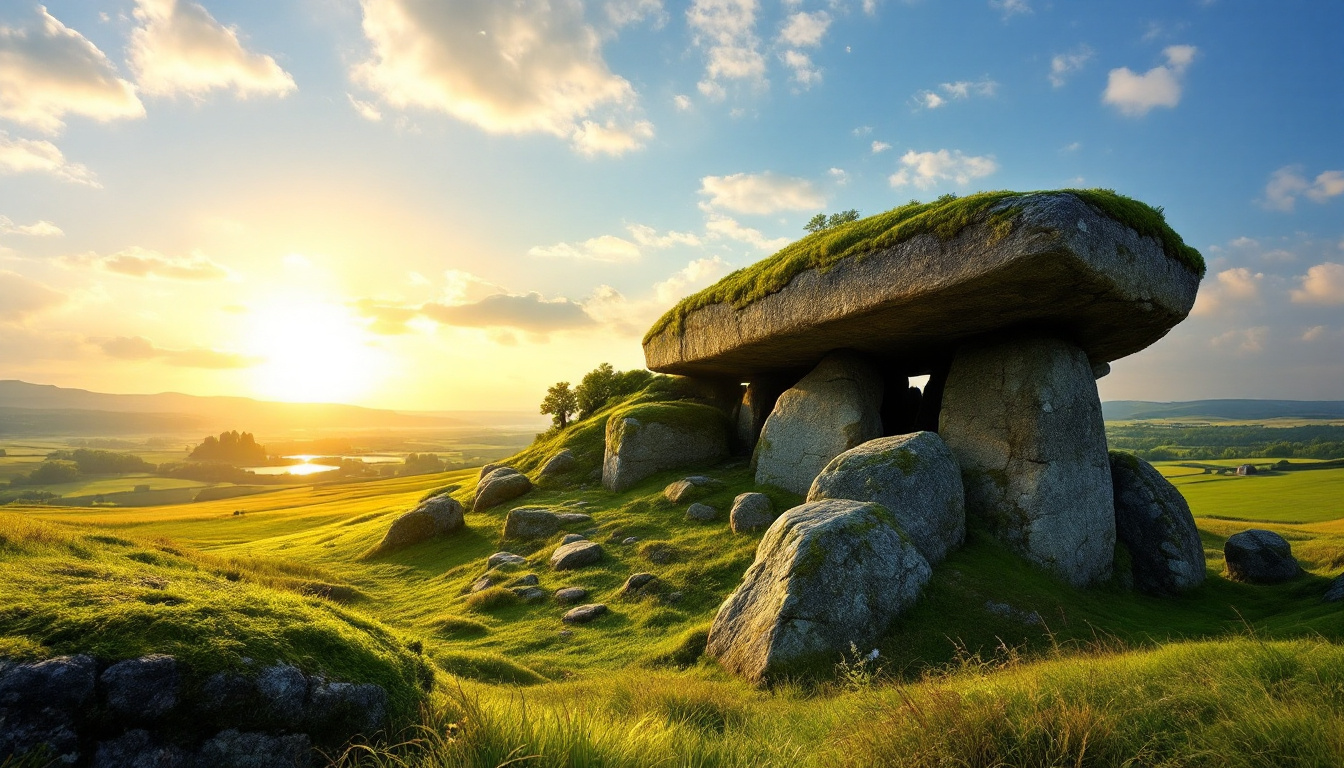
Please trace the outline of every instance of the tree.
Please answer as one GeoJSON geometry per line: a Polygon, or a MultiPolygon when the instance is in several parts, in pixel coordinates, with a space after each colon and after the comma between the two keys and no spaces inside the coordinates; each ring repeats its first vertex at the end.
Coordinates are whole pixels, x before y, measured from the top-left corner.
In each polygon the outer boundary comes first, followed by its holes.
{"type": "Polygon", "coordinates": [[[578,402],[575,393],[571,390],[569,382],[559,382],[548,389],[547,394],[540,406],[540,413],[552,415],[554,424],[562,429],[568,425],[570,415],[574,413],[578,407],[578,402]]]}
{"type": "Polygon", "coordinates": [[[805,225],[805,230],[812,234],[859,220],[859,212],[855,208],[828,215],[824,213],[815,214],[805,225]]]}
{"type": "Polygon", "coordinates": [[[589,417],[605,406],[615,392],[615,387],[618,374],[609,363],[604,362],[584,376],[581,382],[575,389],[577,418],[582,419],[589,417]]]}
{"type": "Polygon", "coordinates": [[[805,230],[810,233],[815,233],[823,230],[827,228],[827,217],[824,212],[814,215],[805,225],[805,230]]]}

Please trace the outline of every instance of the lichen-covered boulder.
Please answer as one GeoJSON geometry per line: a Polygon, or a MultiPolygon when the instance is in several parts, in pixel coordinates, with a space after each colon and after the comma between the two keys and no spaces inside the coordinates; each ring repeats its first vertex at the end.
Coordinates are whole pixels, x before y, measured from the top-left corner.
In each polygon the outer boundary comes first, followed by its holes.
{"type": "Polygon", "coordinates": [[[601,546],[594,542],[584,540],[562,545],[554,551],[549,561],[553,570],[559,571],[575,569],[598,562],[601,558],[603,552],[601,546]]]}
{"type": "Polygon", "coordinates": [[[711,522],[718,518],[718,510],[712,506],[697,502],[690,505],[685,512],[686,519],[697,522],[711,522]]]}
{"type": "Polygon", "coordinates": [[[539,478],[549,479],[572,471],[578,467],[578,460],[570,449],[563,449],[550,457],[538,472],[539,478]]]}
{"type": "Polygon", "coordinates": [[[602,480],[603,486],[609,490],[619,492],[658,472],[679,467],[711,464],[727,457],[729,427],[727,418],[722,411],[711,406],[688,402],[671,402],[638,405],[612,415],[607,422],[602,480]]]}
{"type": "Polygon", "coordinates": [[[533,486],[530,480],[524,475],[509,467],[500,467],[492,471],[481,480],[477,489],[472,511],[482,511],[511,500],[529,492],[533,486]]]}
{"type": "Polygon", "coordinates": [[[1177,489],[1147,462],[1127,453],[1111,452],[1109,456],[1113,488],[1117,538],[1127,549],[1130,557],[1134,587],[1145,593],[1159,595],[1177,594],[1201,585],[1205,578],[1206,561],[1198,530],[1187,502],[1177,489]]]}
{"type": "Polygon", "coordinates": [[[547,509],[539,507],[520,507],[512,510],[507,514],[503,534],[505,538],[534,539],[545,539],[558,532],[562,524],[557,514],[547,509]]]}
{"type": "Polygon", "coordinates": [[[1225,564],[1228,577],[1235,580],[1258,584],[1275,584],[1293,579],[1302,573],[1302,569],[1292,554],[1290,543],[1277,533],[1261,529],[1251,529],[1229,536],[1224,545],[1225,564]]]}
{"type": "Polygon", "coordinates": [[[754,492],[739,494],[735,499],[730,511],[730,528],[735,533],[748,533],[768,528],[774,519],[773,506],[769,497],[762,493],[754,492]]]}
{"type": "Polygon", "coordinates": [[[687,477],[673,482],[664,488],[664,497],[669,501],[678,505],[684,501],[688,501],[722,486],[722,482],[703,475],[698,475],[687,477]]]}
{"type": "Polygon", "coordinates": [[[756,483],[776,486],[800,494],[806,494],[816,476],[832,458],[849,449],[882,435],[881,404],[883,385],[881,376],[874,366],[853,353],[837,352],[827,356],[806,376],[779,397],[762,430],[755,451],[756,483]]]}
{"type": "Polygon", "coordinates": [[[450,496],[443,495],[433,497],[418,505],[415,509],[400,516],[393,522],[378,548],[385,551],[395,549],[454,532],[464,527],[464,510],[461,504],[450,496]]]}
{"type": "Polygon", "coordinates": [[[706,652],[731,672],[757,682],[800,671],[815,664],[832,665],[854,643],[866,648],[879,638],[897,616],[915,601],[932,572],[929,564],[900,530],[892,514],[876,503],[841,500],[825,500],[807,503],[784,512],[768,529],[740,586],[720,607],[709,633],[706,652]]]}
{"type": "Polygon", "coordinates": [[[807,500],[840,499],[877,502],[890,512],[931,566],[942,562],[948,553],[962,544],[965,537],[965,500],[960,471],[953,455],[939,436],[931,432],[916,433],[875,439],[840,454],[821,471],[808,492],[807,500]]]}
{"type": "Polygon", "coordinates": [[[981,519],[994,535],[1018,553],[1079,587],[1108,578],[1114,556],[1115,520],[1110,468],[1099,398],[1088,357],[1079,347],[1060,339],[1038,336],[1019,336],[965,345],[955,353],[944,387],[939,432],[961,466],[968,515],[981,519]]]}

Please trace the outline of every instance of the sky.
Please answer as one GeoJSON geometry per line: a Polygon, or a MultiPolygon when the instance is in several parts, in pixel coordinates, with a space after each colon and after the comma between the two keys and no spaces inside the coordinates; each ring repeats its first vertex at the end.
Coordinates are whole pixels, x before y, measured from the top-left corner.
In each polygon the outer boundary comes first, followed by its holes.
{"type": "Polygon", "coordinates": [[[642,368],[641,335],[675,301],[799,238],[812,215],[852,208],[871,216],[911,201],[992,189],[1110,188],[1154,205],[1210,265],[1192,315],[1155,346],[1117,362],[1099,385],[1103,399],[1344,398],[1344,2],[1181,0],[1067,3],[1038,0],[592,0],[124,0],[0,1],[0,377],[108,392],[188,392],[298,401],[338,401],[405,410],[534,409],[551,382],[576,381],[599,363],[642,368]]]}

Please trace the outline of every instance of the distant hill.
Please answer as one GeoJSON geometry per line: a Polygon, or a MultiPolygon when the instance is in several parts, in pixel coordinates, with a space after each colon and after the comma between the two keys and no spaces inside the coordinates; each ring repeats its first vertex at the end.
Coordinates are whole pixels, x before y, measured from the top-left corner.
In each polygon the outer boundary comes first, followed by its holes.
{"type": "Polygon", "coordinates": [[[466,428],[478,426],[478,422],[454,416],[404,413],[339,404],[270,402],[238,397],[205,397],[176,393],[133,395],[103,393],[0,379],[0,435],[93,435],[204,432],[239,429],[270,434],[300,430],[466,428]]]}
{"type": "Polygon", "coordinates": [[[1115,401],[1101,403],[1105,420],[1133,420],[1187,418],[1245,420],[1283,418],[1344,419],[1344,401],[1317,401],[1230,399],[1217,399],[1180,402],[1115,401]]]}

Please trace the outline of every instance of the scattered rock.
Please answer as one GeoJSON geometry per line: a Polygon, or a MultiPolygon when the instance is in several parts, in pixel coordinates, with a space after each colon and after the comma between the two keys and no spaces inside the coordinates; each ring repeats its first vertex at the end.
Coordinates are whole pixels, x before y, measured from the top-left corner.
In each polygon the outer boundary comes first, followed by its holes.
{"type": "Polygon", "coordinates": [[[715,520],[718,515],[718,511],[714,507],[701,503],[693,503],[688,508],[685,514],[687,519],[699,522],[709,522],[715,520]]]}
{"type": "Polygon", "coordinates": [[[578,467],[578,461],[570,449],[563,449],[548,459],[539,472],[539,477],[547,479],[572,471],[578,467]]]}
{"type": "Polygon", "coordinates": [[[592,621],[605,614],[608,610],[606,604],[587,604],[571,609],[562,617],[562,621],[569,624],[584,624],[592,621]]]}
{"type": "Polygon", "coordinates": [[[535,574],[527,574],[510,582],[509,586],[513,587],[524,586],[537,586],[539,583],[539,577],[535,574]]]}
{"type": "Polygon", "coordinates": [[[547,592],[539,587],[535,586],[520,586],[512,589],[512,592],[525,602],[534,603],[544,601],[547,597],[547,592]]]}
{"type": "Polygon", "coordinates": [[[550,564],[553,569],[558,571],[575,569],[598,562],[602,556],[602,549],[599,544],[589,541],[580,541],[560,546],[555,550],[550,559],[550,564]]]}
{"type": "Polygon", "coordinates": [[[960,470],[951,452],[941,438],[933,432],[922,432],[875,439],[842,453],[830,462],[814,480],[806,500],[839,499],[876,502],[890,512],[931,566],[944,561],[948,553],[962,544],[965,537],[965,499],[960,470]]]}
{"type": "Polygon", "coordinates": [[[1301,573],[1301,568],[1292,555],[1290,543],[1277,533],[1261,529],[1251,529],[1232,535],[1226,541],[1224,547],[1226,570],[1228,578],[1258,584],[1276,584],[1295,578],[1301,573]]]}
{"type": "Polygon", "coordinates": [[[1113,487],[1117,538],[1128,549],[1134,586],[1145,593],[1159,595],[1176,594],[1200,586],[1205,580],[1206,562],[1203,546],[1192,514],[1186,501],[1179,491],[1147,462],[1128,453],[1110,452],[1109,457],[1113,487]]]}
{"type": "Polygon", "coordinates": [[[746,533],[765,529],[774,521],[773,507],[769,497],[762,493],[748,492],[735,497],[730,513],[730,527],[734,533],[746,533]]]}
{"type": "Polygon", "coordinates": [[[639,538],[634,536],[630,536],[621,540],[621,545],[632,545],[638,542],[639,538]]]}
{"type": "Polygon", "coordinates": [[[526,476],[509,467],[499,467],[482,478],[477,489],[472,511],[481,511],[498,505],[523,495],[532,489],[532,483],[526,476]]]}
{"type": "Polygon", "coordinates": [[[497,469],[506,467],[506,465],[498,463],[487,463],[480,468],[478,475],[478,484],[486,478],[492,472],[497,469]]]}
{"type": "Polygon", "coordinates": [[[1323,602],[1340,602],[1344,601],[1344,573],[1333,580],[1323,597],[1323,602]]]}
{"type": "Polygon", "coordinates": [[[882,435],[883,429],[880,412],[883,384],[880,374],[872,365],[853,353],[835,352],[828,355],[805,377],[779,397],[764,425],[755,451],[756,483],[776,486],[800,494],[806,494],[816,476],[831,459],[849,449],[882,435]]]}
{"type": "Polygon", "coordinates": [[[492,573],[488,573],[475,581],[470,588],[470,593],[476,593],[497,585],[503,581],[503,577],[492,573]]]}
{"type": "Polygon", "coordinates": [[[519,507],[508,512],[503,532],[504,538],[533,539],[545,539],[559,531],[561,523],[556,514],[544,508],[538,507],[519,507]]]}
{"type": "Polygon", "coordinates": [[[1047,337],[1019,337],[1003,341],[963,345],[955,354],[943,391],[939,433],[956,458],[963,476],[967,514],[980,518],[994,535],[1018,553],[1079,587],[1109,577],[1114,554],[1116,524],[1109,463],[1099,397],[1086,352],[1071,343],[1047,337]]]}
{"type": "Polygon", "coordinates": [[[570,604],[578,602],[587,597],[588,593],[587,589],[579,587],[567,587],[556,590],[555,597],[556,601],[562,604],[570,604]]]}
{"type": "Polygon", "coordinates": [[[145,729],[133,729],[112,740],[99,742],[96,748],[93,763],[94,768],[186,768],[189,763],[189,754],[177,746],[160,744],[145,729]]]}
{"type": "Polygon", "coordinates": [[[898,616],[916,600],[932,571],[926,560],[900,530],[892,514],[876,503],[845,500],[812,501],[784,512],[767,531],[740,586],[720,607],[709,633],[706,652],[731,671],[756,682],[775,678],[821,660],[833,662],[854,643],[869,648],[898,616]]]}
{"type": "Polygon", "coordinates": [[[493,569],[502,566],[522,566],[527,564],[526,558],[509,552],[498,552],[491,555],[487,561],[487,569],[493,569]]]}
{"type": "Polygon", "coordinates": [[[641,595],[645,593],[648,587],[658,579],[653,573],[642,572],[631,575],[624,584],[621,590],[621,594],[628,597],[641,595]]]}
{"type": "Polygon", "coordinates": [[[555,515],[562,525],[566,525],[593,521],[592,515],[584,513],[574,513],[562,513],[555,515]]]}
{"type": "Polygon", "coordinates": [[[198,764],[215,768],[291,768],[310,765],[311,741],[305,733],[276,736],[255,732],[242,732],[229,728],[202,744],[197,760],[198,764]]]}
{"type": "Polygon", "coordinates": [[[563,545],[572,543],[576,541],[586,541],[587,537],[581,534],[571,533],[562,537],[560,544],[563,545]]]}
{"type": "Polygon", "coordinates": [[[609,490],[619,492],[658,472],[678,467],[708,464],[723,459],[728,453],[728,422],[723,412],[712,406],[688,402],[670,402],[635,406],[609,418],[606,428],[602,484],[609,490]]]}
{"type": "Polygon", "coordinates": [[[393,522],[379,546],[380,550],[390,550],[421,542],[437,536],[449,534],[464,527],[464,510],[461,504],[450,496],[442,495],[430,498],[411,511],[400,516],[393,522]]]}
{"type": "Polygon", "coordinates": [[[176,659],[165,655],[148,655],[143,657],[121,661],[107,668],[99,678],[105,689],[106,702],[109,708],[120,716],[129,720],[148,721],[157,720],[172,711],[178,704],[180,677],[176,659]]]}
{"type": "Polygon", "coordinates": [[[681,552],[673,545],[666,542],[650,542],[642,548],[641,553],[644,558],[657,565],[665,565],[675,562],[680,556],[681,552]]]}
{"type": "Polygon", "coordinates": [[[675,504],[679,504],[723,485],[721,482],[709,477],[696,475],[684,478],[666,486],[663,493],[666,499],[675,504]]]}

